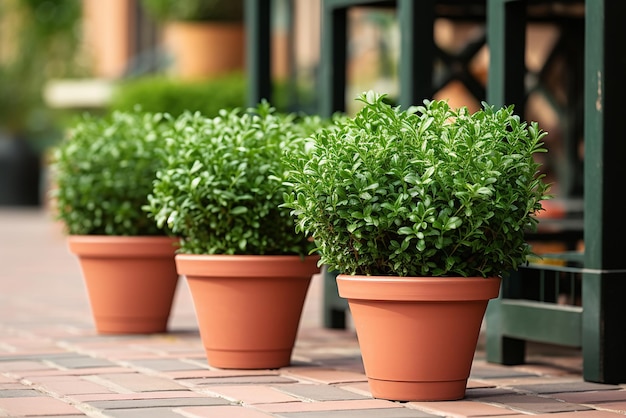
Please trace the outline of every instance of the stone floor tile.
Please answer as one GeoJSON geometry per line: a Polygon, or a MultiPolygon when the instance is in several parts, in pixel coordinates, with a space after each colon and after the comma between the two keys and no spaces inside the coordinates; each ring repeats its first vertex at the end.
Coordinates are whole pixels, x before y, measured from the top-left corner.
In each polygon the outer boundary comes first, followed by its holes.
{"type": "Polygon", "coordinates": [[[78,376],[95,375],[117,373],[115,374],[126,373],[131,373],[135,371],[118,365],[113,367],[78,368],[74,369],[58,369],[38,370],[22,372],[20,373],[22,378],[25,379],[30,380],[34,378],[55,377],[64,376],[78,376]]]}
{"type": "Polygon", "coordinates": [[[157,398],[149,399],[108,400],[88,402],[89,406],[102,410],[141,408],[149,408],[195,406],[225,405],[230,403],[222,398],[207,396],[202,396],[196,393],[196,397],[157,398]]]}
{"type": "Polygon", "coordinates": [[[497,386],[493,383],[484,381],[469,379],[466,385],[466,389],[473,388],[486,388],[493,387],[497,386]]]}
{"type": "Polygon", "coordinates": [[[303,367],[299,368],[289,368],[285,369],[286,373],[297,378],[312,381],[329,384],[367,381],[367,377],[362,374],[339,370],[315,367],[303,367]]]}
{"type": "Polygon", "coordinates": [[[470,374],[470,379],[477,379],[481,380],[490,379],[512,378],[531,377],[540,376],[537,374],[518,370],[511,367],[502,366],[480,365],[473,365],[470,374]]]}
{"type": "Polygon", "coordinates": [[[308,401],[320,401],[343,400],[349,400],[366,399],[369,397],[362,395],[333,386],[326,385],[302,384],[296,384],[280,386],[276,386],[276,389],[286,393],[308,401]]]}
{"type": "Polygon", "coordinates": [[[80,356],[64,357],[49,359],[50,362],[63,368],[69,369],[103,367],[111,367],[116,365],[110,361],[100,358],[96,358],[89,356],[78,355],[80,356]]]}
{"type": "Polygon", "coordinates": [[[383,409],[342,410],[336,411],[310,411],[283,413],[275,414],[278,416],[285,418],[426,418],[441,417],[441,415],[434,415],[426,412],[413,409],[403,408],[385,408],[383,409]]]}
{"type": "Polygon", "coordinates": [[[179,408],[175,410],[188,418],[267,418],[272,416],[258,410],[248,408],[241,406],[226,405],[222,406],[192,407],[179,408]]]}
{"type": "Polygon", "coordinates": [[[343,385],[336,385],[345,390],[362,395],[368,397],[372,397],[370,389],[368,382],[356,382],[343,385]]]}
{"type": "Polygon", "coordinates": [[[160,372],[179,371],[183,371],[204,370],[196,365],[178,359],[162,358],[156,358],[154,359],[136,359],[128,361],[128,364],[134,368],[152,370],[160,372]]]}
{"type": "Polygon", "coordinates": [[[340,411],[355,410],[376,409],[403,408],[401,404],[384,400],[374,399],[364,399],[362,400],[345,400],[318,402],[277,403],[257,405],[254,407],[260,410],[272,413],[280,413],[324,411],[340,411]]]}
{"type": "Polygon", "coordinates": [[[551,413],[541,414],[529,416],[524,416],[530,418],[619,418],[625,416],[618,412],[605,411],[601,410],[589,410],[587,411],[578,411],[574,413],[569,412],[559,413],[551,413]]]}
{"type": "Polygon", "coordinates": [[[241,402],[248,405],[257,404],[295,402],[300,402],[301,399],[287,394],[273,387],[252,385],[220,385],[216,386],[203,386],[203,393],[208,392],[215,395],[224,397],[235,402],[241,402]]]}
{"type": "Polygon", "coordinates": [[[560,383],[539,383],[527,385],[512,385],[516,389],[534,393],[541,394],[545,394],[567,392],[603,391],[610,390],[620,390],[619,386],[580,381],[568,381],[560,383]]]}
{"type": "Polygon", "coordinates": [[[479,400],[492,396],[513,395],[517,393],[511,389],[496,387],[488,387],[484,388],[480,387],[478,388],[466,388],[465,399],[474,400],[479,400]]]}
{"type": "Polygon", "coordinates": [[[538,396],[517,394],[519,395],[507,395],[490,397],[489,402],[493,404],[500,404],[519,411],[536,414],[545,413],[568,412],[591,410],[592,408],[582,405],[558,401],[559,400],[538,396]]]}
{"type": "Polygon", "coordinates": [[[566,402],[585,404],[592,404],[606,402],[626,401],[626,390],[615,390],[579,392],[553,393],[549,396],[566,402]]]}
{"type": "Polygon", "coordinates": [[[64,376],[62,379],[52,380],[48,379],[42,382],[35,382],[35,385],[45,391],[60,396],[83,394],[104,394],[115,393],[112,389],[97,383],[92,382],[78,377],[69,378],[64,376]]]}
{"type": "Polygon", "coordinates": [[[258,375],[254,376],[242,376],[220,377],[215,377],[195,379],[180,379],[176,381],[191,387],[196,386],[200,387],[218,385],[228,385],[239,384],[243,385],[276,384],[290,384],[295,383],[298,381],[287,377],[276,375],[258,375]]]}
{"type": "Polygon", "coordinates": [[[121,409],[110,410],[106,411],[106,416],[113,418],[182,418],[183,415],[168,407],[156,407],[152,408],[143,408],[121,409]]]}
{"type": "Polygon", "coordinates": [[[10,372],[11,376],[21,376],[21,372],[31,371],[36,370],[49,370],[53,368],[43,363],[38,361],[24,360],[16,360],[14,361],[0,361],[0,373],[10,372]]]}
{"type": "Polygon", "coordinates": [[[169,379],[137,373],[125,373],[121,374],[109,374],[98,376],[99,380],[110,382],[113,386],[121,387],[133,392],[155,391],[172,390],[186,390],[187,388],[169,379]]]}
{"type": "Polygon", "coordinates": [[[71,405],[54,398],[41,396],[39,397],[5,398],[0,398],[0,417],[4,411],[5,416],[52,416],[65,414],[68,415],[82,415],[82,412],[71,405]]]}
{"type": "Polygon", "coordinates": [[[277,376],[281,373],[277,370],[245,370],[223,369],[204,369],[200,370],[196,370],[168,372],[164,373],[169,377],[175,379],[213,378],[235,377],[258,376],[277,376]]]}
{"type": "Polygon", "coordinates": [[[32,397],[38,397],[42,396],[42,393],[36,390],[32,389],[24,389],[24,385],[22,388],[18,389],[0,390],[0,398],[9,398],[32,397]]]}
{"type": "Polygon", "coordinates": [[[615,412],[620,412],[618,413],[626,414],[626,401],[621,401],[619,402],[609,402],[595,405],[593,405],[599,409],[608,410],[615,412]]]}
{"type": "Polygon", "coordinates": [[[480,417],[513,416],[522,414],[518,411],[515,411],[502,406],[491,405],[479,402],[461,400],[452,402],[410,402],[409,405],[423,411],[452,418],[480,417]]]}
{"type": "Polygon", "coordinates": [[[111,400],[151,399],[198,397],[198,393],[188,390],[177,390],[175,391],[166,391],[144,392],[120,393],[98,394],[88,394],[68,395],[67,397],[73,401],[80,402],[100,401],[111,400]]]}

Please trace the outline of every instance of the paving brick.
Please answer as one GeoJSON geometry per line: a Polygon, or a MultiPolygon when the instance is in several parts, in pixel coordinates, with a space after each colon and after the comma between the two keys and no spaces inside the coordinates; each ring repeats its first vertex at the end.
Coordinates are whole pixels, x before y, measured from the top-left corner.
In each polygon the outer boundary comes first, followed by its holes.
{"type": "Polygon", "coordinates": [[[501,404],[519,411],[538,414],[543,413],[570,412],[590,410],[591,408],[586,406],[564,402],[549,398],[531,395],[523,395],[510,395],[489,397],[489,402],[493,404],[501,404]]]}
{"type": "Polygon", "coordinates": [[[274,415],[269,415],[257,410],[248,408],[241,406],[235,406],[230,405],[226,406],[193,407],[178,408],[174,411],[179,412],[188,418],[267,418],[274,415]]]}
{"type": "Polygon", "coordinates": [[[382,409],[345,410],[335,411],[309,411],[277,414],[278,416],[286,418],[424,418],[441,417],[441,415],[435,415],[425,412],[417,410],[405,408],[386,408],[382,409]]]}
{"type": "Polygon", "coordinates": [[[113,390],[105,386],[77,377],[64,376],[62,378],[52,379],[49,378],[42,381],[35,381],[34,384],[48,392],[52,393],[58,396],[62,396],[80,394],[101,394],[114,393],[113,390]]]}
{"type": "Polygon", "coordinates": [[[485,388],[466,388],[465,398],[472,400],[479,400],[488,397],[493,396],[512,395],[516,393],[516,392],[510,389],[505,388],[493,387],[489,387],[485,388]]]}
{"type": "Polygon", "coordinates": [[[134,368],[153,370],[161,372],[166,371],[182,371],[203,370],[198,366],[178,359],[160,358],[155,359],[138,359],[129,361],[129,364],[134,368]]]}
{"type": "Polygon", "coordinates": [[[116,365],[110,361],[104,359],[87,356],[74,356],[72,357],[62,357],[50,359],[49,361],[61,367],[71,369],[83,368],[106,367],[111,367],[116,365]]]}
{"type": "Polygon", "coordinates": [[[219,405],[230,404],[227,400],[216,397],[205,396],[201,397],[198,393],[195,397],[160,398],[152,399],[139,399],[117,400],[109,400],[88,402],[89,405],[100,410],[125,409],[137,408],[160,407],[202,406],[219,405]]]}
{"type": "Polygon", "coordinates": [[[544,394],[567,392],[601,391],[612,390],[617,390],[622,389],[616,385],[611,385],[577,381],[567,381],[569,382],[555,383],[543,383],[527,385],[514,385],[513,387],[517,389],[533,393],[544,394]]]}
{"type": "Polygon", "coordinates": [[[20,372],[36,370],[50,370],[51,367],[43,363],[38,361],[24,360],[10,360],[8,361],[0,361],[0,373],[9,372],[13,375],[20,375],[20,372]]]}
{"type": "Polygon", "coordinates": [[[65,414],[70,415],[77,414],[82,416],[82,412],[70,405],[62,401],[53,398],[40,396],[40,397],[3,398],[0,398],[0,417],[3,410],[9,416],[52,416],[65,414]]]}
{"type": "Polygon", "coordinates": [[[106,417],[119,418],[180,418],[183,416],[172,409],[173,408],[166,407],[164,408],[144,408],[122,409],[110,410],[106,412],[106,417]]]}
{"type": "Polygon", "coordinates": [[[345,400],[318,402],[276,403],[270,404],[254,405],[257,409],[268,412],[276,413],[326,411],[344,411],[353,410],[376,409],[401,408],[403,407],[401,404],[384,400],[374,399],[365,399],[361,400],[345,400]]]}
{"type": "Polygon", "coordinates": [[[62,376],[80,376],[93,375],[110,374],[114,373],[118,374],[123,373],[131,373],[135,371],[124,367],[103,367],[87,368],[65,369],[58,369],[38,370],[22,372],[20,373],[22,378],[29,379],[36,378],[62,376]]]}
{"type": "Polygon", "coordinates": [[[491,405],[479,402],[461,400],[453,402],[410,402],[410,405],[420,410],[438,415],[443,415],[447,417],[457,418],[474,417],[488,417],[503,416],[520,415],[519,411],[514,411],[501,406],[491,405]]]}
{"type": "Polygon", "coordinates": [[[256,376],[243,376],[221,377],[217,377],[197,379],[186,379],[176,380],[186,385],[203,387],[204,386],[209,386],[225,384],[226,385],[240,384],[244,385],[273,384],[279,384],[296,383],[296,380],[286,377],[275,375],[260,375],[256,376]]]}
{"type": "Polygon", "coordinates": [[[277,386],[275,387],[279,390],[302,399],[318,401],[343,400],[367,399],[368,397],[333,386],[309,384],[292,384],[294,385],[277,386]]]}
{"type": "Polygon", "coordinates": [[[578,392],[556,393],[551,394],[551,397],[567,402],[573,403],[592,404],[606,402],[626,401],[626,390],[607,390],[605,391],[578,392]]]}
{"type": "Polygon", "coordinates": [[[578,411],[574,413],[567,412],[563,413],[549,413],[543,414],[533,415],[532,418],[618,418],[623,417],[623,414],[617,412],[594,410],[587,411],[578,411]]]}
{"type": "MultiPolygon", "coordinates": [[[[100,381],[109,382],[114,387],[120,387],[133,392],[155,391],[172,390],[185,390],[188,389],[169,379],[137,373],[126,373],[122,374],[110,374],[98,376],[99,380],[95,382],[100,384],[100,381]]],[[[107,385],[105,382],[104,386],[113,387],[107,385]]]]}
{"type": "Polygon", "coordinates": [[[120,393],[96,394],[88,394],[68,395],[67,397],[72,400],[78,402],[104,401],[109,400],[149,399],[174,398],[197,397],[199,393],[188,390],[177,390],[175,391],[166,391],[144,392],[120,393]]]}
{"type": "Polygon", "coordinates": [[[622,414],[626,414],[626,401],[623,401],[619,402],[611,402],[603,403],[596,406],[599,408],[613,411],[618,412],[622,414]]]}
{"type": "Polygon", "coordinates": [[[534,376],[539,376],[538,374],[517,370],[513,368],[504,366],[499,367],[487,366],[474,366],[471,371],[470,378],[475,379],[490,379],[513,378],[529,377],[534,376]]]}
{"type": "Polygon", "coordinates": [[[288,374],[301,379],[323,383],[330,384],[367,381],[367,377],[363,374],[339,370],[314,367],[308,367],[304,368],[285,369],[288,374]]]}
{"type": "Polygon", "coordinates": [[[242,402],[249,405],[254,404],[276,403],[293,402],[300,402],[300,399],[280,391],[273,387],[253,385],[220,385],[214,386],[203,387],[203,392],[206,391],[219,396],[222,396],[232,401],[238,402],[242,402]]]}
{"type": "Polygon", "coordinates": [[[0,390],[0,398],[10,398],[31,397],[37,397],[42,396],[41,392],[33,389],[11,389],[9,390],[0,390]]]}

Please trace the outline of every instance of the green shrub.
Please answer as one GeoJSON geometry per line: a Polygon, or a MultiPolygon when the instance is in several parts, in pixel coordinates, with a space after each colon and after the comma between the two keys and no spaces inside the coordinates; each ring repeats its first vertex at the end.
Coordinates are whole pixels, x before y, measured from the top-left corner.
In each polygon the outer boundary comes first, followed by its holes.
{"type": "Polygon", "coordinates": [[[521,122],[511,106],[497,110],[485,104],[483,109],[471,115],[467,108],[453,109],[444,101],[425,101],[424,105],[404,111],[383,103],[384,96],[371,93],[358,97],[365,104],[355,117],[342,120],[333,129],[323,129],[314,136],[306,152],[292,151],[285,157],[290,170],[288,180],[294,189],[285,195],[285,207],[290,208],[297,221],[297,230],[314,237],[322,262],[332,269],[348,274],[395,276],[497,276],[526,262],[530,249],[525,240],[525,231],[536,227],[535,213],[540,210],[548,186],[544,184],[533,154],[546,151],[541,141],[545,134],[536,124],[521,122]]]}
{"type": "Polygon", "coordinates": [[[135,112],[115,112],[111,115],[103,117],[84,115],[69,129],[67,137],[54,149],[51,169],[56,188],[51,192],[58,218],[63,221],[69,234],[92,235],[162,235],[166,233],[141,209],[146,203],[156,172],[163,164],[159,150],[165,146],[163,132],[173,119],[167,115],[135,112]]]}
{"type": "Polygon", "coordinates": [[[305,146],[304,138],[319,128],[322,122],[318,117],[305,117],[299,121],[294,114],[279,114],[265,102],[250,110],[222,110],[216,118],[207,118],[198,113],[185,113],[176,120],[166,146],[167,166],[159,171],[146,209],[155,219],[159,226],[168,227],[182,240],[180,252],[196,254],[307,254],[311,244],[303,234],[297,234],[288,209],[280,208],[283,194],[289,189],[283,184],[286,167],[282,161],[282,154],[288,150],[294,151],[305,146]]]}
{"type": "Polygon", "coordinates": [[[154,76],[138,78],[125,81],[118,85],[115,91],[109,108],[113,111],[131,111],[138,108],[146,112],[165,112],[177,117],[186,111],[194,112],[198,111],[209,117],[217,116],[219,109],[230,109],[243,107],[246,99],[246,84],[244,78],[240,73],[208,80],[194,81],[179,80],[162,76],[154,76]]]}

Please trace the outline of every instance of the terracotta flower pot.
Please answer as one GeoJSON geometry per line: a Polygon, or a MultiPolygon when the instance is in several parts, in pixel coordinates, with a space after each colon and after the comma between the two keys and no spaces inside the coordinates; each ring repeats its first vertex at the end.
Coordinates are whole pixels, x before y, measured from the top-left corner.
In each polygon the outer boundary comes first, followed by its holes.
{"type": "Polygon", "coordinates": [[[133,334],[165,332],[178,279],[174,258],[177,239],[165,237],[75,236],[68,236],[69,250],[78,256],[86,286],[97,332],[103,334],[133,334]]]}
{"type": "Polygon", "coordinates": [[[243,71],[244,67],[245,37],[245,31],[243,23],[219,22],[168,22],[165,27],[164,38],[164,43],[167,50],[173,57],[176,75],[184,79],[197,79],[217,76],[231,73],[235,71],[243,71]]]}
{"type": "Polygon", "coordinates": [[[372,395],[377,398],[405,401],[457,400],[464,397],[467,383],[483,317],[489,299],[498,297],[500,278],[423,278],[359,276],[338,275],[337,282],[340,296],[348,299],[360,346],[365,369],[372,395]]]}
{"type": "Polygon", "coordinates": [[[304,259],[297,256],[195,255],[177,254],[176,261],[179,274],[186,276],[193,299],[201,337],[209,364],[215,367],[229,369],[264,369],[277,368],[289,365],[305,298],[313,274],[320,272],[317,266],[318,256],[311,256],[304,259]]]}

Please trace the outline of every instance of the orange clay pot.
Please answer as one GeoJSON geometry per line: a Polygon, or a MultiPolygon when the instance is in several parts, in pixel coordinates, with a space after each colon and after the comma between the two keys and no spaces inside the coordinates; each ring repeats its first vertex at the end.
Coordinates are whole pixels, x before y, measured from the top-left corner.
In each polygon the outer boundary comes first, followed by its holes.
{"type": "Polygon", "coordinates": [[[200,255],[178,254],[176,260],[178,273],[186,276],[193,299],[201,338],[205,348],[208,362],[211,366],[228,369],[271,369],[289,365],[306,294],[313,274],[319,272],[317,255],[303,258],[296,256],[220,255],[200,255]]]}
{"type": "Polygon", "coordinates": [[[172,55],[175,75],[181,78],[190,80],[215,77],[239,71],[243,71],[245,58],[245,29],[243,23],[235,22],[168,22],[165,27],[164,34],[164,44],[167,51],[172,55]]]}
{"type": "Polygon", "coordinates": [[[467,383],[483,317],[489,299],[498,297],[500,278],[473,278],[387,277],[338,275],[337,282],[340,296],[348,299],[371,392],[375,398],[403,401],[433,401],[456,400],[464,397],[467,383]]]}
{"type": "Polygon", "coordinates": [[[78,256],[86,286],[97,332],[101,334],[140,334],[165,332],[178,279],[174,258],[177,239],[166,237],[139,237],[74,235],[68,237],[69,250],[78,256]]]}

